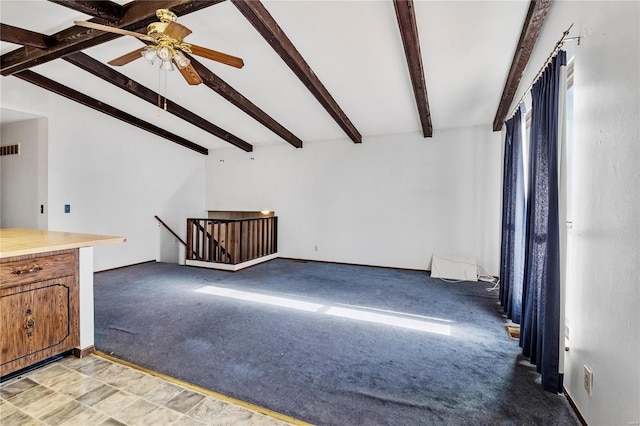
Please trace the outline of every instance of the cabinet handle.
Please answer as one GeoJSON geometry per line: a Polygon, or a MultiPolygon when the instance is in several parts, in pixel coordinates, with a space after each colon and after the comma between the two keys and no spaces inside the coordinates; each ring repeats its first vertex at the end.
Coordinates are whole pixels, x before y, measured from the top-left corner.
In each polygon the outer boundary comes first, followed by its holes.
{"type": "Polygon", "coordinates": [[[42,270],[43,268],[39,266],[38,266],[28,269],[12,271],[11,274],[16,275],[22,275],[24,274],[38,272],[42,270]]]}
{"type": "Polygon", "coordinates": [[[25,325],[26,330],[27,334],[28,337],[32,337],[35,325],[35,321],[30,315],[30,313],[28,313],[27,319],[25,325]]]}

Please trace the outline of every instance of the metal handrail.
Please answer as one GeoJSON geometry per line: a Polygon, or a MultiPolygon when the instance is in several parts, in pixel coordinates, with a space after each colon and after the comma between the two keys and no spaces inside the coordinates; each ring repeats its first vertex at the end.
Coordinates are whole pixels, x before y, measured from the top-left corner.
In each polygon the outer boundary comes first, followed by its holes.
{"type": "Polygon", "coordinates": [[[187,243],[181,239],[181,237],[176,234],[169,226],[156,215],[155,214],[155,219],[159,221],[159,223],[165,227],[176,239],[186,247],[187,245],[187,243]]]}

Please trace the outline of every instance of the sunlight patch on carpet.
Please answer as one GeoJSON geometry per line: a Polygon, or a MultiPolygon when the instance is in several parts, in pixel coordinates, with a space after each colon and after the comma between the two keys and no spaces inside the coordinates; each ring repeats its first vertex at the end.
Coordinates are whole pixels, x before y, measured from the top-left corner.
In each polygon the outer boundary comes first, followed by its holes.
{"type": "MultiPolygon", "coordinates": [[[[387,313],[366,311],[369,308],[356,309],[308,302],[295,299],[237,290],[227,288],[211,286],[207,286],[194,290],[197,292],[210,295],[281,307],[326,315],[360,321],[397,327],[449,336],[451,335],[451,326],[418,319],[404,317],[404,313],[394,312],[393,314],[387,313]]],[[[412,314],[405,314],[414,317],[420,317],[412,314]]]]}
{"type": "Polygon", "coordinates": [[[454,321],[446,319],[439,318],[420,315],[412,314],[396,311],[383,309],[368,307],[356,305],[344,304],[340,303],[339,305],[359,309],[361,309],[399,315],[412,317],[441,322],[449,323],[453,323],[454,321]]]}

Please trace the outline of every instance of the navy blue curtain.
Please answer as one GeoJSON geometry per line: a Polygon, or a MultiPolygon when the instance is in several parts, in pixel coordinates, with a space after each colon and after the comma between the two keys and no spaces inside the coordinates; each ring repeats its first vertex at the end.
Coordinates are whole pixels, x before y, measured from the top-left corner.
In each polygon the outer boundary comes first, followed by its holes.
{"type": "Polygon", "coordinates": [[[558,195],[558,108],[560,67],[566,64],[566,53],[562,50],[553,58],[531,90],[532,102],[529,157],[529,190],[527,204],[527,220],[524,285],[523,290],[523,311],[520,342],[524,356],[528,357],[542,375],[542,385],[545,390],[557,393],[562,391],[563,375],[559,373],[560,329],[560,256],[558,195]]]}
{"type": "Polygon", "coordinates": [[[500,276],[500,300],[506,314],[514,323],[520,324],[521,318],[523,278],[524,271],[525,233],[525,208],[524,175],[522,148],[522,123],[523,105],[520,105],[514,116],[505,123],[506,127],[504,162],[502,225],[500,276]]]}

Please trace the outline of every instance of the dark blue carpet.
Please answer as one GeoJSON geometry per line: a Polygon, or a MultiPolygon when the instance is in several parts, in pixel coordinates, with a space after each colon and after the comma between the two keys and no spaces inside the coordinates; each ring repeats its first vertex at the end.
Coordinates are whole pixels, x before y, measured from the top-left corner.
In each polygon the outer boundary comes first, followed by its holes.
{"type": "Polygon", "coordinates": [[[517,342],[508,338],[496,293],[486,293],[487,282],[448,283],[428,277],[424,272],[306,262],[278,259],[234,274],[153,262],[95,274],[96,327],[96,348],[101,351],[170,376],[318,425],[580,425],[565,398],[542,391],[535,368],[520,357],[517,342]],[[246,296],[258,301],[240,300],[246,296]],[[213,295],[227,291],[227,296],[213,295]]]}

